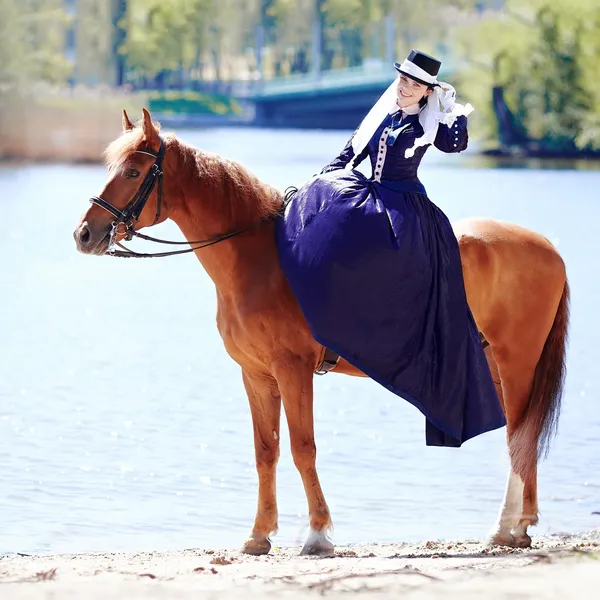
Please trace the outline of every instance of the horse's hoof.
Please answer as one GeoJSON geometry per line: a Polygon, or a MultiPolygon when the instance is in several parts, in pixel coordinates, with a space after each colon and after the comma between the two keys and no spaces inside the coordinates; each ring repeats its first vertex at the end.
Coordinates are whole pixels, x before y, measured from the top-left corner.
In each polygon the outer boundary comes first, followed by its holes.
{"type": "Polygon", "coordinates": [[[334,554],[334,545],[324,532],[319,532],[312,530],[300,554],[302,556],[326,556],[334,554]]]}
{"type": "Polygon", "coordinates": [[[326,544],[310,544],[312,545],[305,544],[300,553],[301,556],[330,556],[334,554],[335,546],[330,542],[326,544]]]}
{"type": "Polygon", "coordinates": [[[519,548],[527,548],[531,547],[532,541],[531,537],[526,533],[522,534],[513,536],[514,540],[514,546],[512,547],[519,548]]]}
{"type": "Polygon", "coordinates": [[[486,543],[487,546],[498,547],[509,547],[514,548],[516,543],[515,537],[509,532],[507,533],[497,533],[492,535],[487,538],[486,543]]]}
{"type": "Polygon", "coordinates": [[[268,537],[256,539],[258,538],[249,537],[245,542],[240,551],[245,554],[256,556],[267,555],[270,551],[272,546],[271,542],[268,537]]]}

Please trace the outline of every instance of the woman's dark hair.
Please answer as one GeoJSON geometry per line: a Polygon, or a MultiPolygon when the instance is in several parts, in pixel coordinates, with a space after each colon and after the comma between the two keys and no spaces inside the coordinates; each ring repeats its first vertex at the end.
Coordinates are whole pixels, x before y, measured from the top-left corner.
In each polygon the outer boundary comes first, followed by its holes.
{"type": "MultiPolygon", "coordinates": [[[[426,106],[428,100],[428,96],[423,96],[419,102],[420,109],[426,106]]],[[[427,90],[433,90],[433,86],[429,86],[428,85],[427,90]]]]}

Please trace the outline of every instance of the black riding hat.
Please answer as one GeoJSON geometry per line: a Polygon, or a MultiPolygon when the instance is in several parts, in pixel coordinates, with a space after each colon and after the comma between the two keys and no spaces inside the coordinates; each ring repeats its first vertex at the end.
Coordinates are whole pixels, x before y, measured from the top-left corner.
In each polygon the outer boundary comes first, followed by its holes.
{"type": "Polygon", "coordinates": [[[441,65],[441,61],[425,53],[413,49],[402,64],[395,62],[394,66],[397,71],[424,85],[431,86],[438,85],[437,78],[441,65]]]}

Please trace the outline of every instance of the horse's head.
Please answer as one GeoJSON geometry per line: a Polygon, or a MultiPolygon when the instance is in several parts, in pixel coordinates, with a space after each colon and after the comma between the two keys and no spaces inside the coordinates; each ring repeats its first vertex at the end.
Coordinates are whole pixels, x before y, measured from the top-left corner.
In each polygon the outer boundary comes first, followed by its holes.
{"type": "Polygon", "coordinates": [[[138,230],[165,220],[167,215],[162,202],[162,175],[165,146],[149,113],[144,108],[142,124],[134,125],[123,110],[123,133],[119,138],[109,145],[105,153],[109,172],[108,179],[99,196],[91,198],[92,205],[82,216],[74,232],[74,236],[77,248],[81,253],[100,255],[105,254],[111,243],[129,237],[129,231],[138,230]]]}

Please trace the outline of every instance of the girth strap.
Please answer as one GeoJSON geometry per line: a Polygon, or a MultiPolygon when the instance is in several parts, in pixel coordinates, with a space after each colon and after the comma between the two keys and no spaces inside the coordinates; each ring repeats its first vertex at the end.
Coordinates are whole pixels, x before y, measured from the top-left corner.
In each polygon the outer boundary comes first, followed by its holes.
{"type": "Polygon", "coordinates": [[[338,354],[327,348],[325,348],[322,360],[315,371],[315,374],[319,375],[323,375],[333,370],[338,365],[340,358],[338,354]]]}

